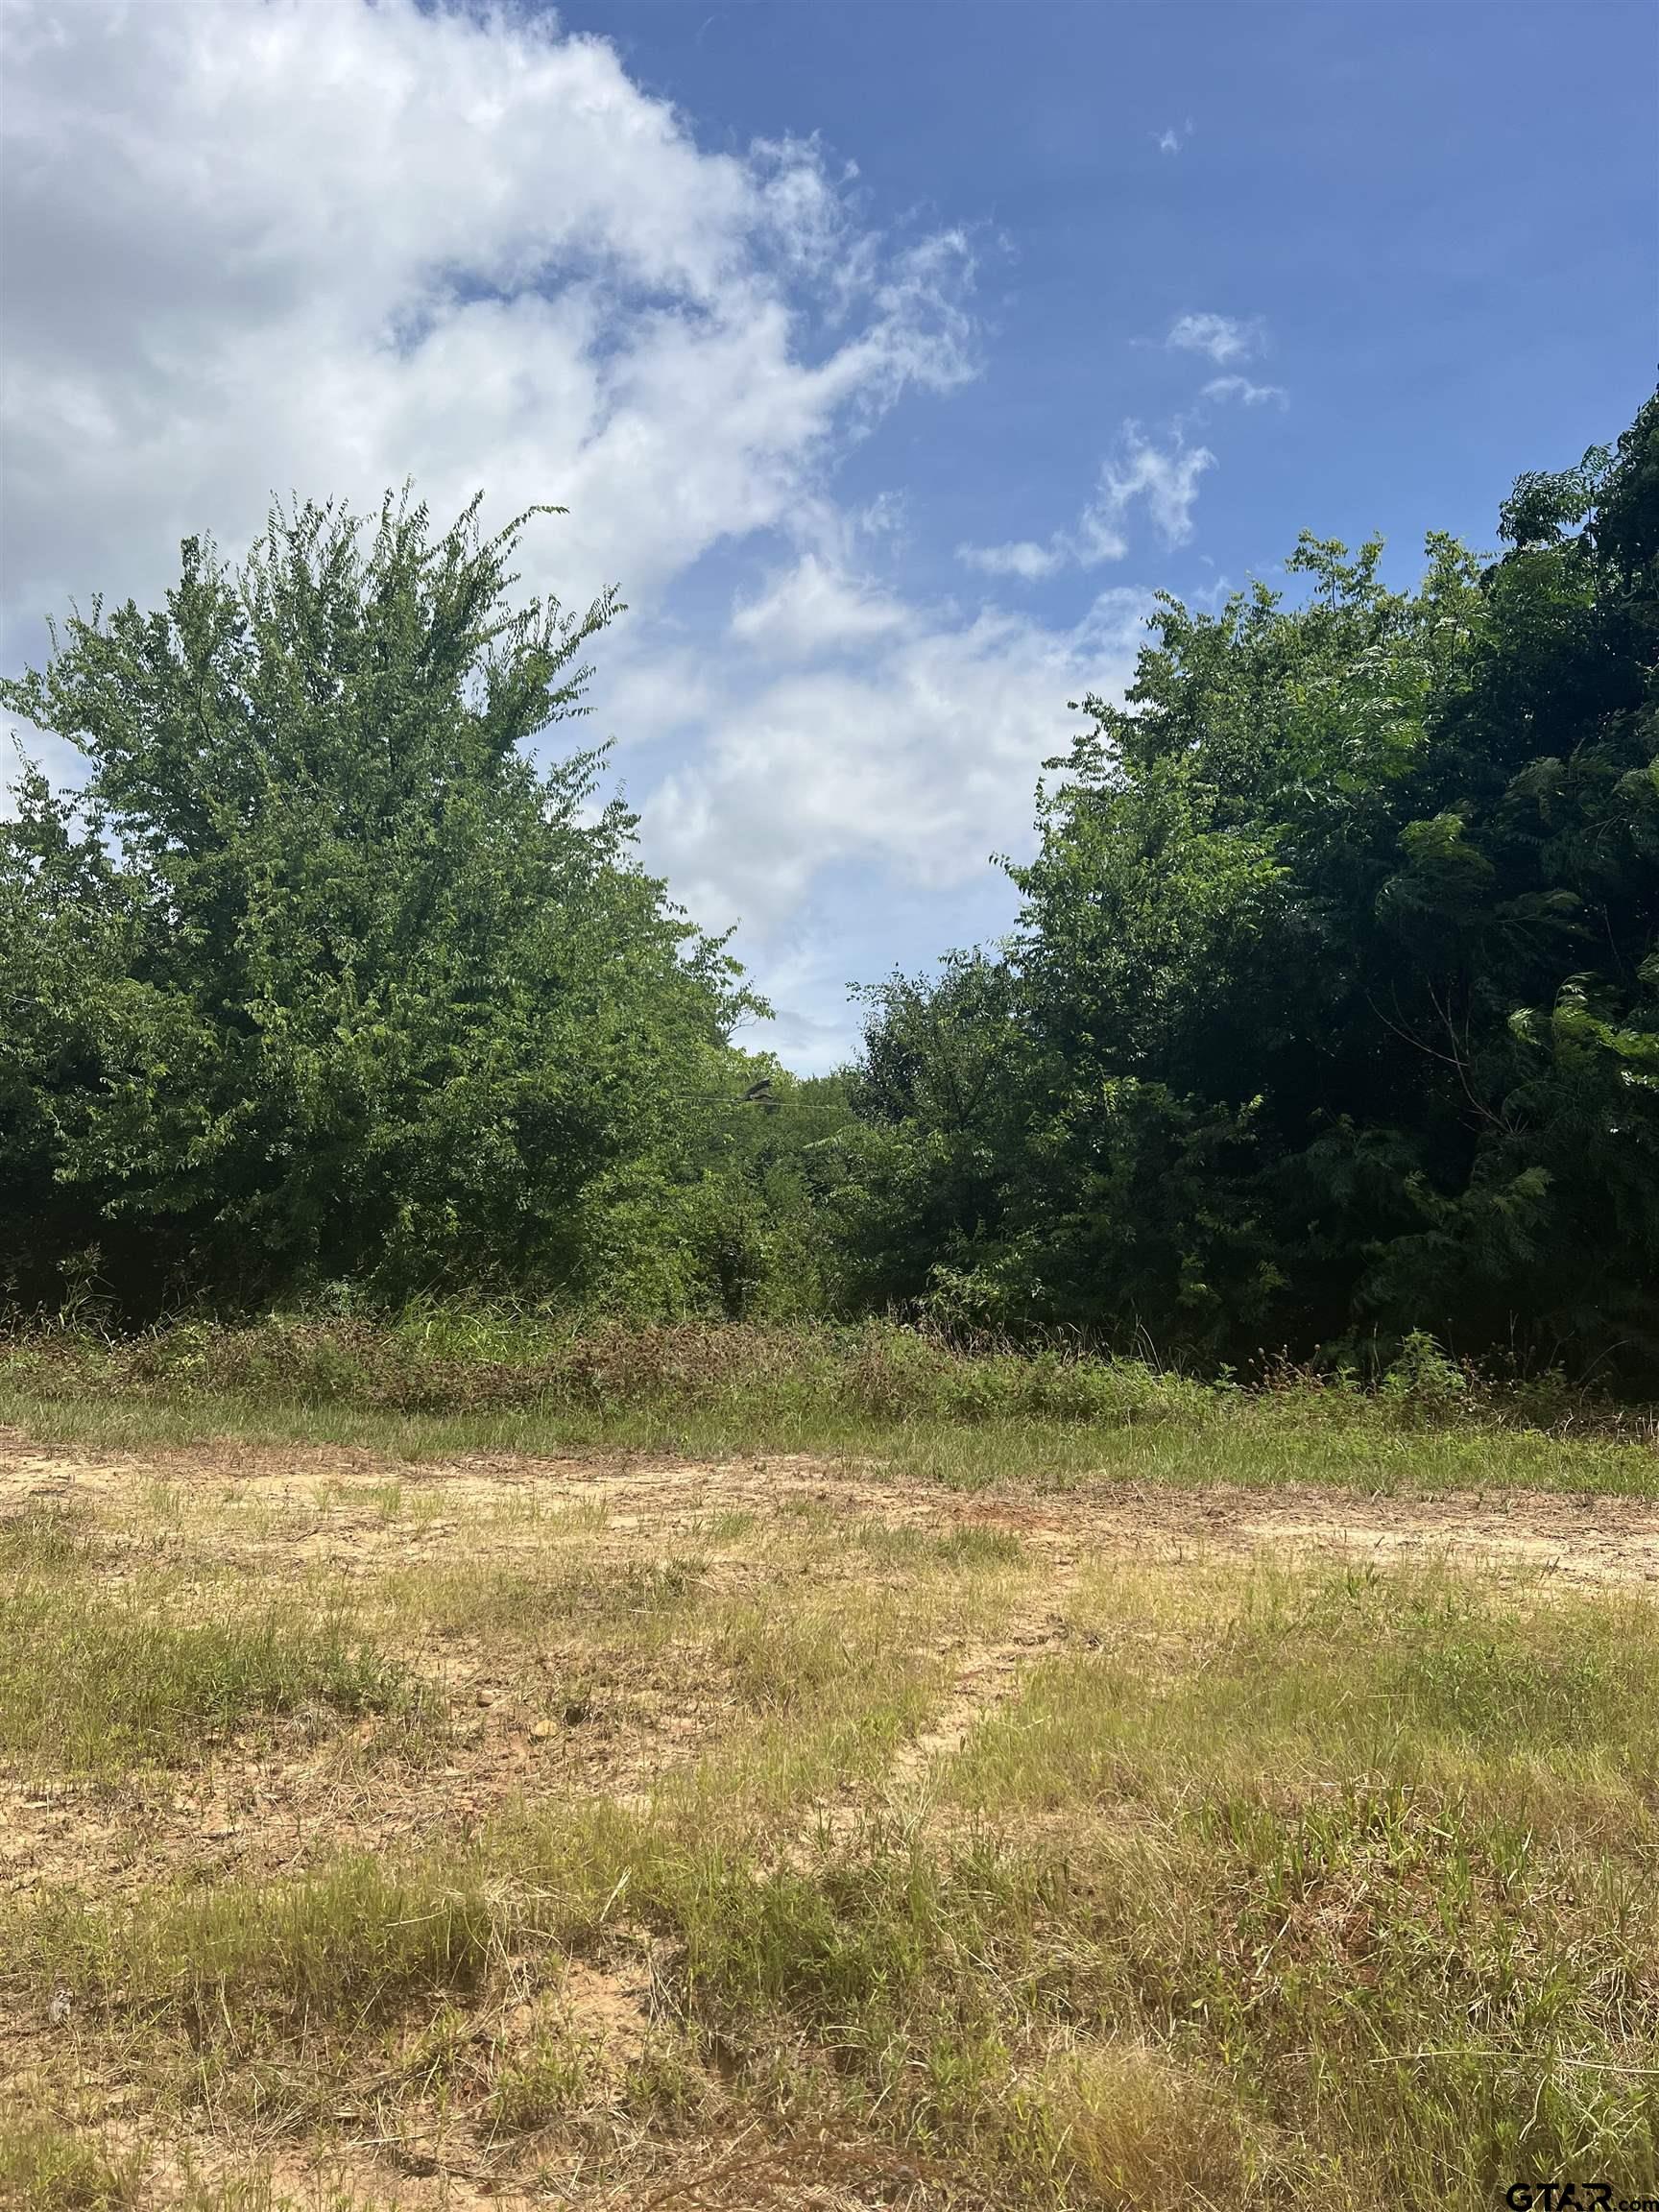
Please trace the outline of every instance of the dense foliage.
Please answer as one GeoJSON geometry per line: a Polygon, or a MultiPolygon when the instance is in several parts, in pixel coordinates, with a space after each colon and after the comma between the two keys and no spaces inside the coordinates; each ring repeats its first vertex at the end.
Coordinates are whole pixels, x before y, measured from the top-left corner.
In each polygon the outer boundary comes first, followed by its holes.
{"type": "Polygon", "coordinates": [[[1013,938],[870,992],[864,1054],[846,1075],[805,1084],[732,1042],[754,1000],[722,943],[698,932],[635,858],[632,816],[596,801],[601,751],[535,766],[530,747],[582,706],[582,653],[615,609],[510,608],[509,561],[525,518],[486,541],[470,509],[446,535],[389,499],[373,533],[330,508],[281,515],[235,575],[193,540],[164,612],[71,618],[44,669],[0,685],[0,703],[86,756],[83,786],[64,794],[26,763],[0,839],[0,1279],[24,1308],[94,1290],[130,1320],[171,1307],[489,1291],[639,1315],[907,1311],[1022,1337],[1057,1331],[1220,1367],[1260,1354],[1387,1360],[1426,1331],[1458,1353],[1649,1387],[1659,1382],[1659,399],[1619,442],[1565,474],[1523,477],[1500,520],[1507,550],[1488,565],[1438,536],[1415,590],[1382,583],[1379,548],[1303,538],[1287,596],[1259,586],[1209,615],[1164,598],[1125,704],[1098,700],[1045,797],[1013,938]]]}
{"type": "Polygon", "coordinates": [[[1659,1380],[1659,399],[1619,443],[1564,475],[1523,477],[1501,517],[1508,551],[1484,570],[1455,541],[1431,537],[1428,572],[1415,592],[1382,586],[1379,552],[1304,537],[1288,566],[1309,585],[1296,605],[1260,585],[1209,616],[1164,598],[1125,707],[1087,700],[1089,723],[1042,805],[1039,856],[1012,872],[1024,899],[1019,930],[999,957],[957,957],[925,984],[897,979],[875,996],[856,1103],[872,1129],[851,1208],[850,1263],[866,1298],[913,1301],[1016,1331],[1058,1324],[1217,1360],[1244,1360],[1262,1345],[1349,1357],[1427,1329],[1461,1351],[1659,1380]]]}
{"type": "Polygon", "coordinates": [[[662,1309],[744,1304],[754,1180],[731,1167],[733,1104],[761,1070],[730,1046],[733,1024],[754,1004],[720,944],[695,932],[632,857],[632,817],[591,805],[602,756],[588,750],[538,771],[525,747],[581,707],[581,652],[615,611],[610,595],[577,617],[540,602],[507,613],[508,563],[525,517],[486,541],[471,511],[436,538],[424,509],[388,502],[373,533],[330,508],[281,515],[235,576],[192,540],[163,613],[75,615],[44,670],[0,686],[5,705],[83,751],[89,772],[71,797],[26,766],[0,840],[0,1271],[23,1303],[87,1288],[131,1316],[191,1298],[236,1306],[352,1284],[387,1298],[436,1288],[524,1288],[581,1302],[662,1309]]]}

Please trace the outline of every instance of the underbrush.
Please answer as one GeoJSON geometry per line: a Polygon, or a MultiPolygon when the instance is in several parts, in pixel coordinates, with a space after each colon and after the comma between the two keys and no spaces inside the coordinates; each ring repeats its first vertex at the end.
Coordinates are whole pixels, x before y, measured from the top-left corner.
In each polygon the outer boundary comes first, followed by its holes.
{"type": "Polygon", "coordinates": [[[1613,1405],[1570,1387],[1559,1375],[1499,1379],[1451,1361],[1428,1337],[1412,1337],[1392,1366],[1372,1382],[1266,1360],[1250,1387],[1063,1345],[1027,1350],[990,1340],[966,1342],[898,1324],[587,1323],[534,1312],[419,1307],[386,1319],[279,1314],[238,1325],[186,1319],[124,1338],[68,1325],[19,1326],[0,1336],[0,1410],[119,1405],[184,1414],[203,1407],[490,1423],[530,1417],[571,1441],[652,1442],[675,1431],[772,1443],[834,1442],[895,1429],[1179,1430],[1316,1436],[1509,1431],[1651,1446],[1659,1432],[1654,1411],[1613,1405]]]}
{"type": "Polygon", "coordinates": [[[235,1327],[192,1320],[122,1340],[58,1326],[0,1336],[0,1419],[42,1442],[115,1450],[237,1440],[367,1450],[413,1464],[465,1454],[625,1450],[720,1460],[774,1453],[809,1455],[972,1490],[1000,1485],[1054,1490],[1105,1479],[1187,1487],[1316,1484],[1382,1493],[1495,1489],[1659,1497],[1659,1429],[1651,1412],[1589,1401],[1553,1380],[1503,1382],[1464,1371],[1421,1339],[1376,1383],[1269,1365],[1253,1388],[1077,1351],[965,1344],[892,1324],[586,1326],[538,1315],[419,1309],[394,1320],[281,1316],[235,1327]]]}
{"type": "Polygon", "coordinates": [[[1217,1399],[1213,1388],[1145,1364],[1055,1352],[959,1347],[938,1336],[893,1325],[578,1324],[531,1315],[419,1309],[388,1321],[277,1316],[238,1326],[187,1320],[122,1339],[60,1326],[19,1331],[0,1339],[0,1388],[44,1398],[115,1396],[183,1402],[219,1398],[316,1407],[345,1404],[393,1413],[457,1414],[531,1411],[579,1416],[668,1408],[685,1413],[723,1408],[869,1421],[1027,1419],[1105,1424],[1202,1417],[1217,1399]]]}

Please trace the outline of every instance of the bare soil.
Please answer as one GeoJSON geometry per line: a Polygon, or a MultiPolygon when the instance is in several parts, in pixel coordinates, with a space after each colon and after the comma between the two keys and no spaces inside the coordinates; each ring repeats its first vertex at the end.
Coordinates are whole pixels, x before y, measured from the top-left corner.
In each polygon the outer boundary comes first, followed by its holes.
{"type": "MultiPolygon", "coordinates": [[[[188,1501],[253,1501],[285,1509],[265,1535],[223,1540],[224,1549],[275,1569],[325,1562],[350,1574],[445,1554],[461,1522],[477,1544],[479,1510],[600,1508],[610,1545],[636,1556],[735,1511],[769,1517],[806,1501],[846,1516],[938,1532],[972,1526],[1000,1527],[1062,1557],[1091,1551],[1168,1560],[1271,1552],[1394,1557],[1437,1555],[1492,1569],[1510,1564],[1586,1583],[1659,1583],[1659,1503],[1644,1500],[1537,1492],[1363,1496],[1321,1486],[1203,1488],[1085,1482],[1041,1498],[997,1490],[967,1493],[801,1455],[714,1463],[615,1456],[534,1458],[493,1454],[421,1464],[387,1461],[367,1451],[218,1444],[94,1457],[39,1448],[0,1428],[0,1513],[32,1503],[142,1509],[160,1484],[188,1501]],[[407,1502],[443,1507],[437,1517],[389,1518],[364,1492],[395,1482],[407,1502]]],[[[516,1533],[508,1515],[487,1538],[499,1551],[536,1542],[535,1526],[516,1533]]]]}
{"type": "MultiPolygon", "coordinates": [[[[1087,1482],[1052,1494],[971,1493],[806,1456],[769,1456],[716,1464],[633,1456],[475,1457],[409,1465],[359,1451],[220,1445],[107,1455],[46,1449],[0,1430],[0,1518],[30,1506],[84,1507],[113,1541],[107,1575],[121,1580],[123,1530],[137,1550],[164,1500],[194,1558],[276,1585],[324,1574],[353,1579],[423,1565],[511,1563],[546,1543],[550,1516],[570,1515],[589,1559],[661,1564],[694,1552],[714,1589],[739,1593],[757,1573],[753,1548],[719,1541],[722,1520],[744,1515],[762,1528],[802,1511],[925,1533],[989,1527],[1016,1535],[1036,1571],[1031,1596],[990,1640],[950,1653],[952,1685],[927,1728],[901,1749],[884,1786],[889,1803],[926,1796],[932,1767],[961,1745],[978,1718],[1016,1693],[1025,1670],[1067,1638],[1067,1604],[1085,1563],[1202,1563],[1257,1556],[1442,1560],[1522,1581],[1654,1592],[1659,1583],[1659,1503],[1540,1493],[1364,1497],[1319,1487],[1187,1489],[1087,1482]]],[[[720,1728],[720,1687],[687,1680],[672,1654],[636,1656],[595,1680],[554,1624],[509,1640],[453,1637],[421,1660],[450,1714],[443,1742],[399,1755],[377,1720],[322,1734],[297,1719],[205,1746],[188,1770],[125,1776],[110,1786],[0,1770],[0,1902],[66,1880],[111,1899],[178,1878],[278,1877],[352,1847],[380,1852],[415,1839],[466,1838],[515,1798],[608,1794],[636,1801],[720,1728]]],[[[830,2144],[810,2154],[746,2138],[653,2146],[623,2186],[555,2162],[530,2193],[446,2145],[380,2140],[347,2137],[325,2175],[288,2143],[264,2147],[277,2191],[307,2206],[342,2185],[407,2212],[523,2204],[851,2207],[939,2200],[891,2161],[877,2175],[830,2144]]],[[[652,1965],[645,1955],[608,1967],[574,1961],[561,2000],[565,2015],[618,2071],[638,2058],[652,2031],[652,1965]]],[[[68,2058],[78,2024],[0,2013],[0,2104],[68,2058]]],[[[849,1568],[866,1581],[903,1573],[876,1559],[849,1568]]],[[[118,2128],[125,2090],[110,2080],[108,2121],[118,2128]]]]}

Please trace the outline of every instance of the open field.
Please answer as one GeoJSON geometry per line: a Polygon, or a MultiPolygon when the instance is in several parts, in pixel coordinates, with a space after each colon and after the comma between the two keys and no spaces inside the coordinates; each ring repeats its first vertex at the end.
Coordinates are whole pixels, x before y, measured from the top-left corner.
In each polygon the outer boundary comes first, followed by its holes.
{"type": "Polygon", "coordinates": [[[244,1412],[111,1403],[31,1407],[0,1439],[0,2200],[43,2207],[820,2206],[1493,2205],[1515,2179],[1605,2179],[1616,2197],[1659,2196],[1659,1524],[1648,1444],[1363,1430],[1373,1480],[1341,1431],[1261,1431],[1229,1483],[1223,1431],[1027,1429],[1023,1470],[1017,1423],[907,1430],[886,1452],[524,1452],[480,1429],[528,1417],[244,1412]]]}

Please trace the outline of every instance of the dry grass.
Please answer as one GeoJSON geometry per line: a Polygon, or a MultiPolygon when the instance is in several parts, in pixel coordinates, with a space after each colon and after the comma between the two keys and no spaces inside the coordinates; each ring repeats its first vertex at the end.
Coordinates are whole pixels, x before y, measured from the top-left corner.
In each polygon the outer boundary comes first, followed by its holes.
{"type": "Polygon", "coordinates": [[[0,1552],[0,2202],[256,2212],[521,2205],[1050,2207],[1487,2205],[1532,2174],[1607,2180],[1617,2198],[1659,2192],[1659,1629],[1635,1507],[1557,1508],[1567,1580],[1501,1503],[1482,1509],[1489,1557],[1446,1551],[1455,1508],[1343,1506],[1273,1555],[1248,1520],[1196,1544],[1198,1506],[1000,1484],[974,1492],[834,1465],[553,1468],[504,1459],[393,1468],[359,1452],[68,1457],[15,1446],[0,1552]],[[1376,1549],[1417,1526],[1423,1555],[1376,1549]]]}
{"type": "Polygon", "coordinates": [[[203,1744],[261,1720],[301,1716],[325,1728],[343,1716],[386,1715],[418,1726],[424,1703],[418,1685],[354,1630],[345,1610],[329,1597],[300,1614],[259,1591],[240,1591],[217,1601],[175,1572],[128,1565],[113,1584],[96,1573],[90,1542],[76,1520],[49,1511],[0,1518],[0,1570],[6,1579],[6,1602],[0,1613],[0,1760],[42,1775],[117,1774],[147,1763],[176,1765],[198,1757],[203,1744]]]}
{"type": "Polygon", "coordinates": [[[67,1326],[0,1334],[0,1418],[60,1442],[119,1447],[223,1436],[330,1442],[418,1460],[461,1453],[618,1449],[733,1457],[763,1451],[879,1458],[909,1475],[971,1488],[1007,1479],[1060,1487],[1096,1470],[1176,1485],[1320,1481],[1382,1491],[1500,1486],[1659,1496],[1659,1408],[1611,1405],[1555,1376],[1495,1378],[1457,1368],[1425,1342],[1372,1385],[1263,1364],[1249,1390],[1076,1349],[963,1345],[898,1325],[603,1324],[543,1314],[435,1307],[381,1320],[278,1315],[234,1327],[193,1320],[113,1342],[67,1326]]]}

